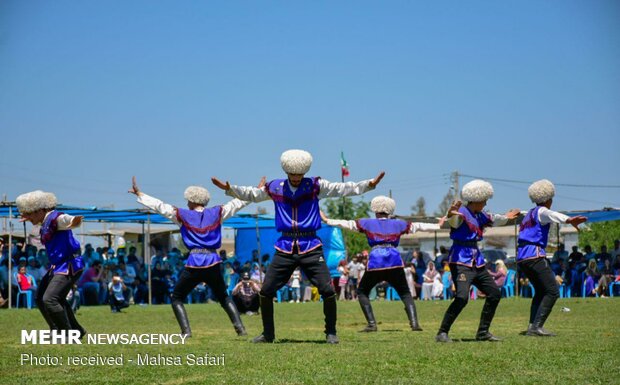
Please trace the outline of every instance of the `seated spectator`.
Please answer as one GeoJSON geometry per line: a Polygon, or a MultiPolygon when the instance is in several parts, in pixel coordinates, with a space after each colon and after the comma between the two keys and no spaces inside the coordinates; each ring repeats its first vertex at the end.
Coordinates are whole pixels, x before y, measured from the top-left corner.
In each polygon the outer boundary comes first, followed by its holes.
{"type": "Polygon", "coordinates": [[[615,281],[616,277],[615,272],[611,264],[610,259],[604,259],[604,266],[601,272],[601,279],[599,280],[599,284],[601,297],[604,297],[611,294],[608,292],[609,284],[615,281]]]}
{"type": "Polygon", "coordinates": [[[599,266],[601,269],[607,259],[611,261],[611,254],[607,252],[607,247],[603,244],[600,249],[600,253],[596,254],[595,258],[599,266]]]}
{"type": "Polygon", "coordinates": [[[41,282],[41,280],[45,274],[46,270],[41,268],[41,267],[38,263],[36,257],[32,256],[29,256],[28,258],[27,273],[31,275],[34,279],[37,284],[41,282]]]}
{"type": "Polygon", "coordinates": [[[259,295],[260,289],[257,283],[251,280],[249,273],[246,272],[242,274],[242,280],[234,287],[232,294],[235,304],[240,313],[244,313],[248,315],[252,315],[258,312],[259,308],[259,295]]]}
{"type": "Polygon", "coordinates": [[[591,246],[590,245],[586,245],[584,249],[585,251],[584,260],[585,258],[586,265],[592,258],[593,260],[596,256],[596,255],[592,250],[591,246]]]}
{"type": "Polygon", "coordinates": [[[119,275],[115,275],[111,281],[108,285],[109,297],[109,301],[112,313],[121,312],[122,308],[127,308],[129,305],[125,299],[124,292],[128,289],[119,275]]]}
{"type": "Polygon", "coordinates": [[[428,263],[427,268],[423,276],[422,293],[422,298],[425,300],[429,300],[434,299],[442,295],[443,290],[443,286],[439,272],[435,268],[434,263],[428,263]]]}
{"type": "Polygon", "coordinates": [[[579,253],[578,248],[577,246],[573,246],[572,248],[572,252],[569,256],[568,261],[569,265],[572,261],[576,264],[584,262],[584,256],[580,251],[579,253]]]}
{"type": "Polygon", "coordinates": [[[503,260],[499,259],[494,262],[495,266],[495,271],[493,271],[489,270],[489,273],[493,278],[496,284],[499,288],[503,287],[507,276],[507,269],[503,260]]]}
{"type": "Polygon", "coordinates": [[[96,305],[100,304],[99,300],[101,288],[102,277],[104,273],[104,269],[103,269],[100,261],[97,260],[92,263],[91,267],[86,270],[82,276],[79,285],[82,289],[84,294],[84,305],[96,305]]]}
{"type": "Polygon", "coordinates": [[[600,293],[600,287],[599,282],[602,278],[597,266],[596,259],[589,259],[588,266],[585,271],[586,275],[585,285],[586,285],[585,293],[587,297],[593,297],[600,293]]]}
{"type": "Polygon", "coordinates": [[[19,266],[17,275],[16,276],[17,283],[21,291],[29,291],[36,292],[37,286],[36,288],[36,283],[34,277],[27,273],[27,268],[23,264],[19,266]]]}

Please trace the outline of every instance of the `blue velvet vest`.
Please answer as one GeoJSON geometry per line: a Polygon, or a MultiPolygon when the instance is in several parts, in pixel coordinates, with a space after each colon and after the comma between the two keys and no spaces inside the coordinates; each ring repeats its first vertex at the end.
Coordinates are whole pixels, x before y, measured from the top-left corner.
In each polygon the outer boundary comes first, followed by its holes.
{"type": "Polygon", "coordinates": [[[538,213],[541,207],[542,206],[537,206],[531,209],[524,218],[520,226],[518,244],[517,262],[518,262],[528,259],[546,257],[545,247],[547,246],[548,239],[548,235],[550,228],[550,224],[542,226],[538,219],[538,213]]]}
{"type": "Polygon", "coordinates": [[[51,268],[54,274],[67,274],[72,275],[84,269],[84,264],[83,259],[80,254],[80,244],[73,235],[72,230],[58,230],[57,218],[64,213],[53,210],[45,219],[41,226],[40,233],[41,241],[45,246],[51,268]]]}
{"type": "Polygon", "coordinates": [[[274,203],[275,209],[275,221],[277,231],[285,233],[276,241],[275,249],[284,253],[291,254],[296,243],[299,254],[303,254],[322,246],[322,241],[313,233],[321,227],[319,200],[318,196],[320,191],[319,177],[303,178],[299,186],[293,194],[287,179],[279,179],[268,182],[267,191],[274,203]]]}
{"type": "Polygon", "coordinates": [[[180,229],[182,238],[185,245],[190,251],[190,253],[185,266],[192,268],[206,268],[222,262],[216,250],[221,247],[221,206],[213,206],[215,207],[206,208],[201,212],[193,210],[177,208],[177,220],[181,225],[180,229]]]}
{"type": "Polygon", "coordinates": [[[404,267],[403,261],[400,254],[396,248],[398,246],[401,236],[409,231],[410,223],[396,219],[360,219],[356,221],[358,230],[366,235],[369,244],[372,248],[369,254],[367,269],[369,271],[404,267]]]}
{"type": "Polygon", "coordinates": [[[459,210],[460,215],[463,220],[461,224],[458,228],[451,228],[450,237],[454,242],[450,250],[449,257],[449,263],[454,263],[472,267],[476,266],[479,267],[485,265],[484,259],[476,243],[483,239],[483,232],[485,227],[492,226],[492,220],[490,215],[484,212],[474,213],[469,210],[466,206],[462,206],[459,210]]]}

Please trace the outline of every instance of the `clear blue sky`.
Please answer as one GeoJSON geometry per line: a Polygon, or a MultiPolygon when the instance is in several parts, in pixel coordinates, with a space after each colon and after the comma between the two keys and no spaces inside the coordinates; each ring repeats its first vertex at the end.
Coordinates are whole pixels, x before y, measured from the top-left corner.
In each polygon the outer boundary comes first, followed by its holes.
{"type": "MultiPolygon", "coordinates": [[[[310,173],[334,181],[340,179],[339,157],[342,149],[351,167],[351,180],[370,178],[383,169],[388,174],[379,188],[364,199],[392,190],[401,215],[422,195],[433,212],[450,185],[446,175],[454,170],[471,175],[531,181],[545,177],[557,183],[620,185],[620,3],[616,1],[515,1],[371,2],[298,1],[222,2],[200,1],[35,1],[7,0],[0,2],[0,192],[12,200],[21,193],[35,189],[53,190],[64,204],[132,208],[139,206],[126,191],[134,174],[144,191],[180,206],[185,186],[199,183],[211,189],[214,204],[228,199],[208,179],[214,175],[237,184],[255,184],[263,174],[270,178],[283,177],[278,158],[283,150],[303,147],[316,158],[310,173]]],[[[558,187],[555,209],[570,210],[620,206],[620,189],[558,187]]],[[[528,208],[527,185],[497,182],[489,210],[500,212],[513,207],[528,208]]]]}

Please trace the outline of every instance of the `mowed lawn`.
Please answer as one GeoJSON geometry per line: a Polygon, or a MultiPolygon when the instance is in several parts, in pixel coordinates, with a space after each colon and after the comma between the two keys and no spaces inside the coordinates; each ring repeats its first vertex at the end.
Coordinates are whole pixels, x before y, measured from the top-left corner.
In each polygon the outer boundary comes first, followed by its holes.
{"type": "MultiPolygon", "coordinates": [[[[187,305],[194,336],[184,345],[20,345],[21,330],[42,329],[46,326],[37,310],[0,310],[1,329],[0,378],[2,384],[185,384],[189,383],[242,384],[511,384],[620,384],[620,298],[560,299],[546,326],[559,334],[554,338],[533,338],[518,335],[528,324],[529,299],[502,299],[491,330],[506,339],[500,343],[473,342],[483,301],[471,301],[457,320],[450,335],[459,342],[438,345],[433,339],[449,301],[416,302],[423,332],[410,332],[401,302],[374,302],[375,315],[379,323],[379,332],[368,334],[358,332],[365,324],[357,302],[339,302],[339,326],[340,345],[324,344],[322,304],[318,303],[276,304],[276,332],[279,343],[254,345],[248,340],[261,332],[260,316],[242,316],[249,333],[248,338],[237,338],[224,312],[217,304],[187,305]],[[124,356],[126,363],[122,366],[58,366],[20,364],[21,353],[43,356],[58,356],[64,361],[69,356],[124,356]],[[181,366],[140,366],[127,360],[146,353],[182,358],[181,366]],[[224,366],[187,365],[186,355],[202,356],[224,356],[224,366]],[[561,312],[562,307],[570,308],[570,312],[561,312]]],[[[112,314],[108,307],[82,307],[77,317],[90,333],[178,333],[177,324],[169,305],[154,306],[133,306],[119,314],[112,314]]]]}

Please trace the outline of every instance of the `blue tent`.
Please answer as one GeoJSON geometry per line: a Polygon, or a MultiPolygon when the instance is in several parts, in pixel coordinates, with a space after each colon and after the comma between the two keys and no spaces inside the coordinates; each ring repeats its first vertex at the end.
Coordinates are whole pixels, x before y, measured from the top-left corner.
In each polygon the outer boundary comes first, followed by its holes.
{"type": "MultiPolygon", "coordinates": [[[[260,239],[260,253],[272,256],[275,252],[274,245],[279,235],[275,228],[274,217],[269,215],[238,214],[222,223],[224,227],[235,229],[236,255],[242,264],[251,259],[253,249],[258,249],[257,236],[257,228],[259,229],[260,239]]],[[[173,224],[170,220],[158,214],[142,209],[116,210],[99,209],[95,207],[89,208],[80,208],[71,206],[59,205],[56,209],[70,215],[83,215],[85,221],[94,222],[129,223],[173,224]]],[[[326,226],[319,230],[318,234],[323,241],[326,260],[332,275],[338,275],[336,269],[339,261],[345,257],[344,241],[341,230],[326,226]]],[[[9,217],[9,213],[14,219],[20,215],[15,204],[1,204],[0,209],[0,217],[9,217]]]]}

